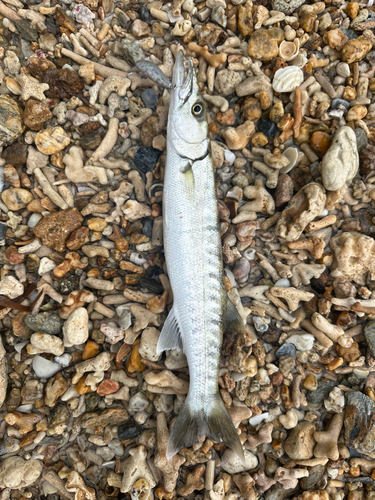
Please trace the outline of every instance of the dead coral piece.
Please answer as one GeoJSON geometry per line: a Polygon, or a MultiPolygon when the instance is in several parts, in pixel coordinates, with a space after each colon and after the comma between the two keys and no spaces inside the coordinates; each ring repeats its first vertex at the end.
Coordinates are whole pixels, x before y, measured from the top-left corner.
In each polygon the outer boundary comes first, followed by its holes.
{"type": "Polygon", "coordinates": [[[316,431],[314,434],[314,438],[317,443],[314,449],[314,456],[317,458],[327,458],[334,461],[338,460],[340,455],[338,447],[338,441],[341,430],[343,423],[343,413],[336,413],[332,418],[326,431],[316,431]]]}
{"type": "Polygon", "coordinates": [[[175,489],[181,465],[187,460],[176,453],[169,461],[166,457],[166,453],[169,434],[166,417],[164,412],[159,412],[157,415],[157,442],[158,450],[155,456],[154,461],[155,466],[162,471],[163,477],[163,484],[166,491],[171,492],[175,489]]]}
{"type": "Polygon", "coordinates": [[[144,445],[140,445],[135,448],[130,449],[129,452],[130,456],[124,462],[122,467],[123,471],[123,476],[121,484],[121,492],[126,493],[130,491],[134,483],[139,479],[143,478],[147,480],[152,489],[156,484],[153,476],[147,464],[146,458],[147,456],[147,450],[144,445]]]}
{"type": "Polygon", "coordinates": [[[322,213],[325,205],[326,197],[323,187],[317,183],[310,183],[303,187],[290,201],[278,220],[276,225],[275,232],[282,238],[289,242],[298,240],[301,234],[309,222],[313,220],[322,213]]]}
{"type": "Polygon", "coordinates": [[[308,302],[314,297],[314,293],[308,292],[291,287],[286,288],[282,287],[272,287],[270,291],[273,296],[284,299],[286,302],[290,311],[295,311],[298,309],[300,301],[308,302]]]}
{"type": "Polygon", "coordinates": [[[366,273],[369,271],[374,278],[375,274],[375,259],[373,258],[375,250],[375,242],[373,238],[356,232],[344,232],[335,236],[331,239],[330,244],[333,254],[333,260],[331,268],[331,276],[334,278],[341,278],[345,280],[352,281],[360,285],[366,285],[366,273]]]}

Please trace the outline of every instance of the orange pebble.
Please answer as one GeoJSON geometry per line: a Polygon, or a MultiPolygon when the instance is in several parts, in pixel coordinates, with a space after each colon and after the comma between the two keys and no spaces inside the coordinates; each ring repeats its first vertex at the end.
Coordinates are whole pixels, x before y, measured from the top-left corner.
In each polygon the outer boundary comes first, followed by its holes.
{"type": "Polygon", "coordinates": [[[85,346],[84,350],[82,354],[82,360],[85,360],[94,357],[98,354],[99,354],[100,347],[99,346],[96,342],[92,341],[88,341],[85,346]]]}
{"type": "Polygon", "coordinates": [[[143,371],[146,367],[146,365],[141,361],[141,357],[139,353],[140,339],[136,339],[136,340],[133,344],[131,353],[127,361],[126,366],[128,372],[130,373],[139,372],[143,371]]]}

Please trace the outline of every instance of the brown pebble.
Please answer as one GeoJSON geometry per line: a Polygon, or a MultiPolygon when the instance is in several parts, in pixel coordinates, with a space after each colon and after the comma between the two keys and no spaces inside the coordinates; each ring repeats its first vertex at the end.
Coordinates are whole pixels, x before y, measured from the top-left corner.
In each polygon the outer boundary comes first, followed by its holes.
{"type": "Polygon", "coordinates": [[[327,133],[321,131],[317,131],[312,134],[310,141],[310,146],[315,153],[320,157],[318,158],[323,158],[323,157],[328,150],[332,143],[332,137],[327,134],[327,133]]]}
{"type": "Polygon", "coordinates": [[[275,193],[275,206],[278,207],[285,204],[289,202],[293,195],[294,188],[294,184],[292,179],[287,173],[283,173],[279,175],[278,182],[275,193]]]}
{"type": "Polygon", "coordinates": [[[70,234],[81,225],[83,218],[76,207],[71,209],[59,211],[60,212],[47,215],[40,220],[33,229],[33,231],[36,237],[40,238],[43,244],[60,252],[64,251],[66,247],[66,242],[70,234]]]}
{"type": "Polygon", "coordinates": [[[337,343],[335,345],[335,349],[338,356],[342,357],[345,362],[349,362],[354,361],[359,358],[361,354],[360,352],[358,343],[354,340],[352,344],[350,347],[343,347],[337,343]]]}

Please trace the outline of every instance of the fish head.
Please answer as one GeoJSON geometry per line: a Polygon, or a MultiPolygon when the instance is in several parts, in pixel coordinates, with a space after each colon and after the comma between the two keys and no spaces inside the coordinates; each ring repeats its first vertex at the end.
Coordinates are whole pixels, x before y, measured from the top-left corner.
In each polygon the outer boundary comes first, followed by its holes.
{"type": "Polygon", "coordinates": [[[208,154],[209,148],[208,126],[206,105],[201,95],[197,79],[191,58],[188,62],[188,69],[186,75],[183,53],[179,50],[176,60],[173,73],[173,77],[168,124],[168,142],[176,151],[179,155],[192,161],[204,158],[208,154]]]}

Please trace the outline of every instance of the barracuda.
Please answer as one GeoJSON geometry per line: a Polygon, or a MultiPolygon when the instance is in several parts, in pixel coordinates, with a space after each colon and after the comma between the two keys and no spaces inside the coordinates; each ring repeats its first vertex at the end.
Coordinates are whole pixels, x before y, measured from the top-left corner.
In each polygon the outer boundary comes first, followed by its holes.
{"type": "Polygon", "coordinates": [[[183,53],[179,51],[174,68],[167,133],[167,154],[164,184],[163,207],[163,225],[165,257],[174,299],[173,306],[164,325],[157,348],[158,352],[176,348],[183,350],[188,359],[190,378],[189,393],[171,433],[167,450],[168,460],[182,448],[190,446],[206,435],[216,441],[221,441],[234,450],[243,460],[243,450],[237,433],[218,391],[218,377],[220,354],[223,333],[227,321],[241,321],[237,311],[228,299],[224,285],[220,233],[214,174],[211,156],[205,105],[200,93],[191,59],[185,76],[183,53]]]}

